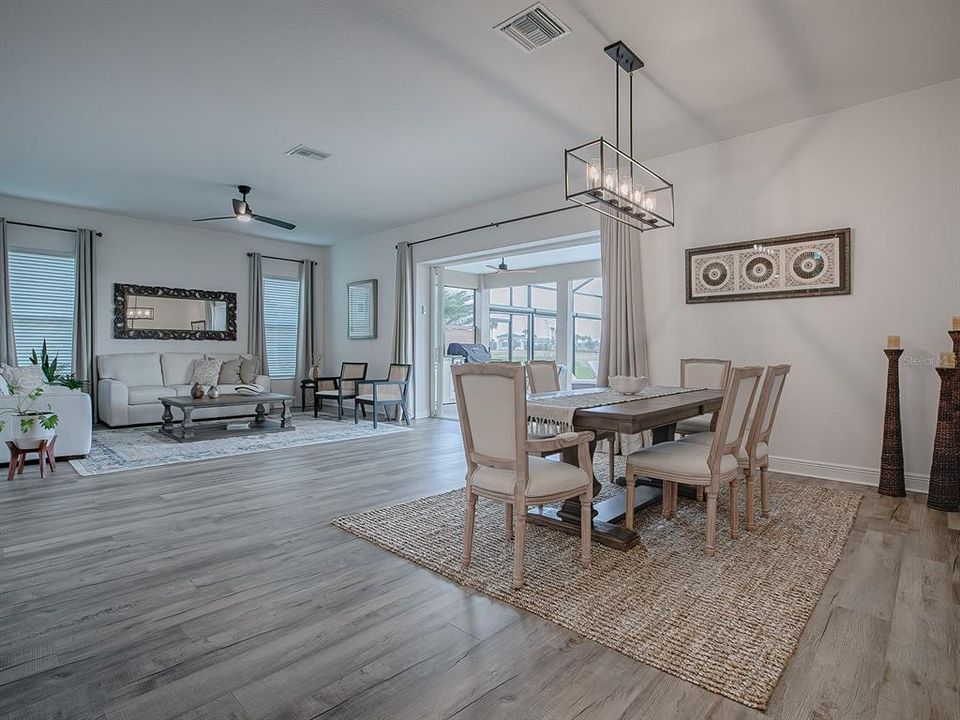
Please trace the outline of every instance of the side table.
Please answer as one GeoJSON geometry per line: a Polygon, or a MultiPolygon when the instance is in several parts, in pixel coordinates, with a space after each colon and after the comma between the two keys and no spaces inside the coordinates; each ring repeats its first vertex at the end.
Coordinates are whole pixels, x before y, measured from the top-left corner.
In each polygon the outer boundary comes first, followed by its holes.
{"type": "Polygon", "coordinates": [[[56,471],[55,453],[56,435],[48,440],[40,440],[36,447],[20,448],[12,441],[6,441],[10,456],[10,461],[7,480],[12,480],[17,473],[22,475],[27,457],[31,453],[37,453],[39,463],[41,479],[45,477],[45,470],[48,465],[51,473],[56,471]]]}

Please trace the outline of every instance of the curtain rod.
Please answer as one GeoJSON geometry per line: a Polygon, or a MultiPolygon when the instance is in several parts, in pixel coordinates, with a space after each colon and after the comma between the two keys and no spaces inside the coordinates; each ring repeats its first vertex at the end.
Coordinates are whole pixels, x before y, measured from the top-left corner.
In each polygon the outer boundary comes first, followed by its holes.
{"type": "MultiPolygon", "coordinates": [[[[27,227],[72,233],[76,233],[78,229],[76,228],[64,228],[44,225],[24,222],[8,220],[7,224],[27,227]]],[[[102,232],[95,232],[96,237],[102,237],[102,232]]]]}
{"type": "Polygon", "coordinates": [[[575,204],[546,211],[489,223],[484,225],[477,226],[431,237],[408,243],[410,247],[423,243],[436,240],[484,229],[494,228],[511,223],[532,219],[584,206],[579,204],[575,204]]]}
{"type": "MultiPolygon", "coordinates": [[[[291,262],[301,264],[308,261],[302,260],[298,260],[287,258],[275,256],[261,254],[261,258],[275,260],[291,262]]],[[[248,252],[246,256],[251,257],[256,253],[248,252]]],[[[316,262],[312,260],[308,262],[316,262]]]]}

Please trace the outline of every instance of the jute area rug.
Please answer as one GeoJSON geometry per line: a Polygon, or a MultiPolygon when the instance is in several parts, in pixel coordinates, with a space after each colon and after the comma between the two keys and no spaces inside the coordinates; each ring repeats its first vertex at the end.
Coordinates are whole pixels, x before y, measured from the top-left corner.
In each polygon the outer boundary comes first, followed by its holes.
{"type": "MultiPolygon", "coordinates": [[[[663,520],[658,504],[636,514],[636,525],[643,544],[625,553],[593,543],[591,569],[578,564],[579,539],[548,528],[527,526],[525,587],[517,592],[511,586],[513,545],[503,537],[503,505],[481,498],[478,502],[472,566],[463,571],[459,565],[465,514],[465,492],[458,490],[335,520],[335,525],[452,580],[537,615],[651,666],[751,707],[764,709],[838,560],[864,495],[784,480],[771,482],[772,512],[769,518],[758,517],[759,528],[733,541],[729,536],[728,495],[724,490],[719,501],[717,553],[712,559],[705,555],[705,504],[681,498],[676,520],[663,520]]],[[[607,482],[604,455],[597,454],[595,471],[607,497],[623,491],[607,482]]]]}

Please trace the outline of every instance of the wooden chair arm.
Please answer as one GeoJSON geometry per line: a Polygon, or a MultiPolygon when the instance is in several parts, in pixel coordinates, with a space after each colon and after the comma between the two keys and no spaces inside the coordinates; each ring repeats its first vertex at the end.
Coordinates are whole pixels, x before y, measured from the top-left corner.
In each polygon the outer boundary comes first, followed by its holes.
{"type": "Polygon", "coordinates": [[[587,444],[595,439],[594,433],[590,431],[581,431],[579,432],[568,432],[545,438],[528,438],[526,445],[527,452],[532,452],[536,453],[556,451],[565,448],[573,447],[587,444]]]}

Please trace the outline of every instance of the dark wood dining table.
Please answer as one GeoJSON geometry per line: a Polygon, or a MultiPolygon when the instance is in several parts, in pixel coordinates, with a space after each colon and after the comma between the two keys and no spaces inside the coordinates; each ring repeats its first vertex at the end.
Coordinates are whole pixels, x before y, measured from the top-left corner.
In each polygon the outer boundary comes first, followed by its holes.
{"type": "MultiPolygon", "coordinates": [[[[652,431],[654,444],[674,439],[677,422],[719,410],[723,395],[721,390],[696,390],[679,394],[650,398],[644,398],[622,403],[579,409],[574,413],[574,430],[609,431],[630,435],[648,430],[652,431]]],[[[624,551],[638,544],[641,540],[635,531],[626,529],[621,523],[625,516],[625,500],[622,493],[605,500],[593,503],[592,537],[594,541],[624,551]]],[[[529,522],[550,527],[576,535],[580,535],[580,501],[575,498],[565,502],[558,508],[530,509],[527,516],[529,522]]],[[[638,483],[635,496],[635,511],[661,500],[661,490],[653,483],[638,483]]],[[[563,461],[578,465],[575,450],[562,455],[563,461]]],[[[594,478],[594,498],[599,494],[602,486],[594,478]]],[[[591,458],[596,445],[591,444],[591,458]]]]}

